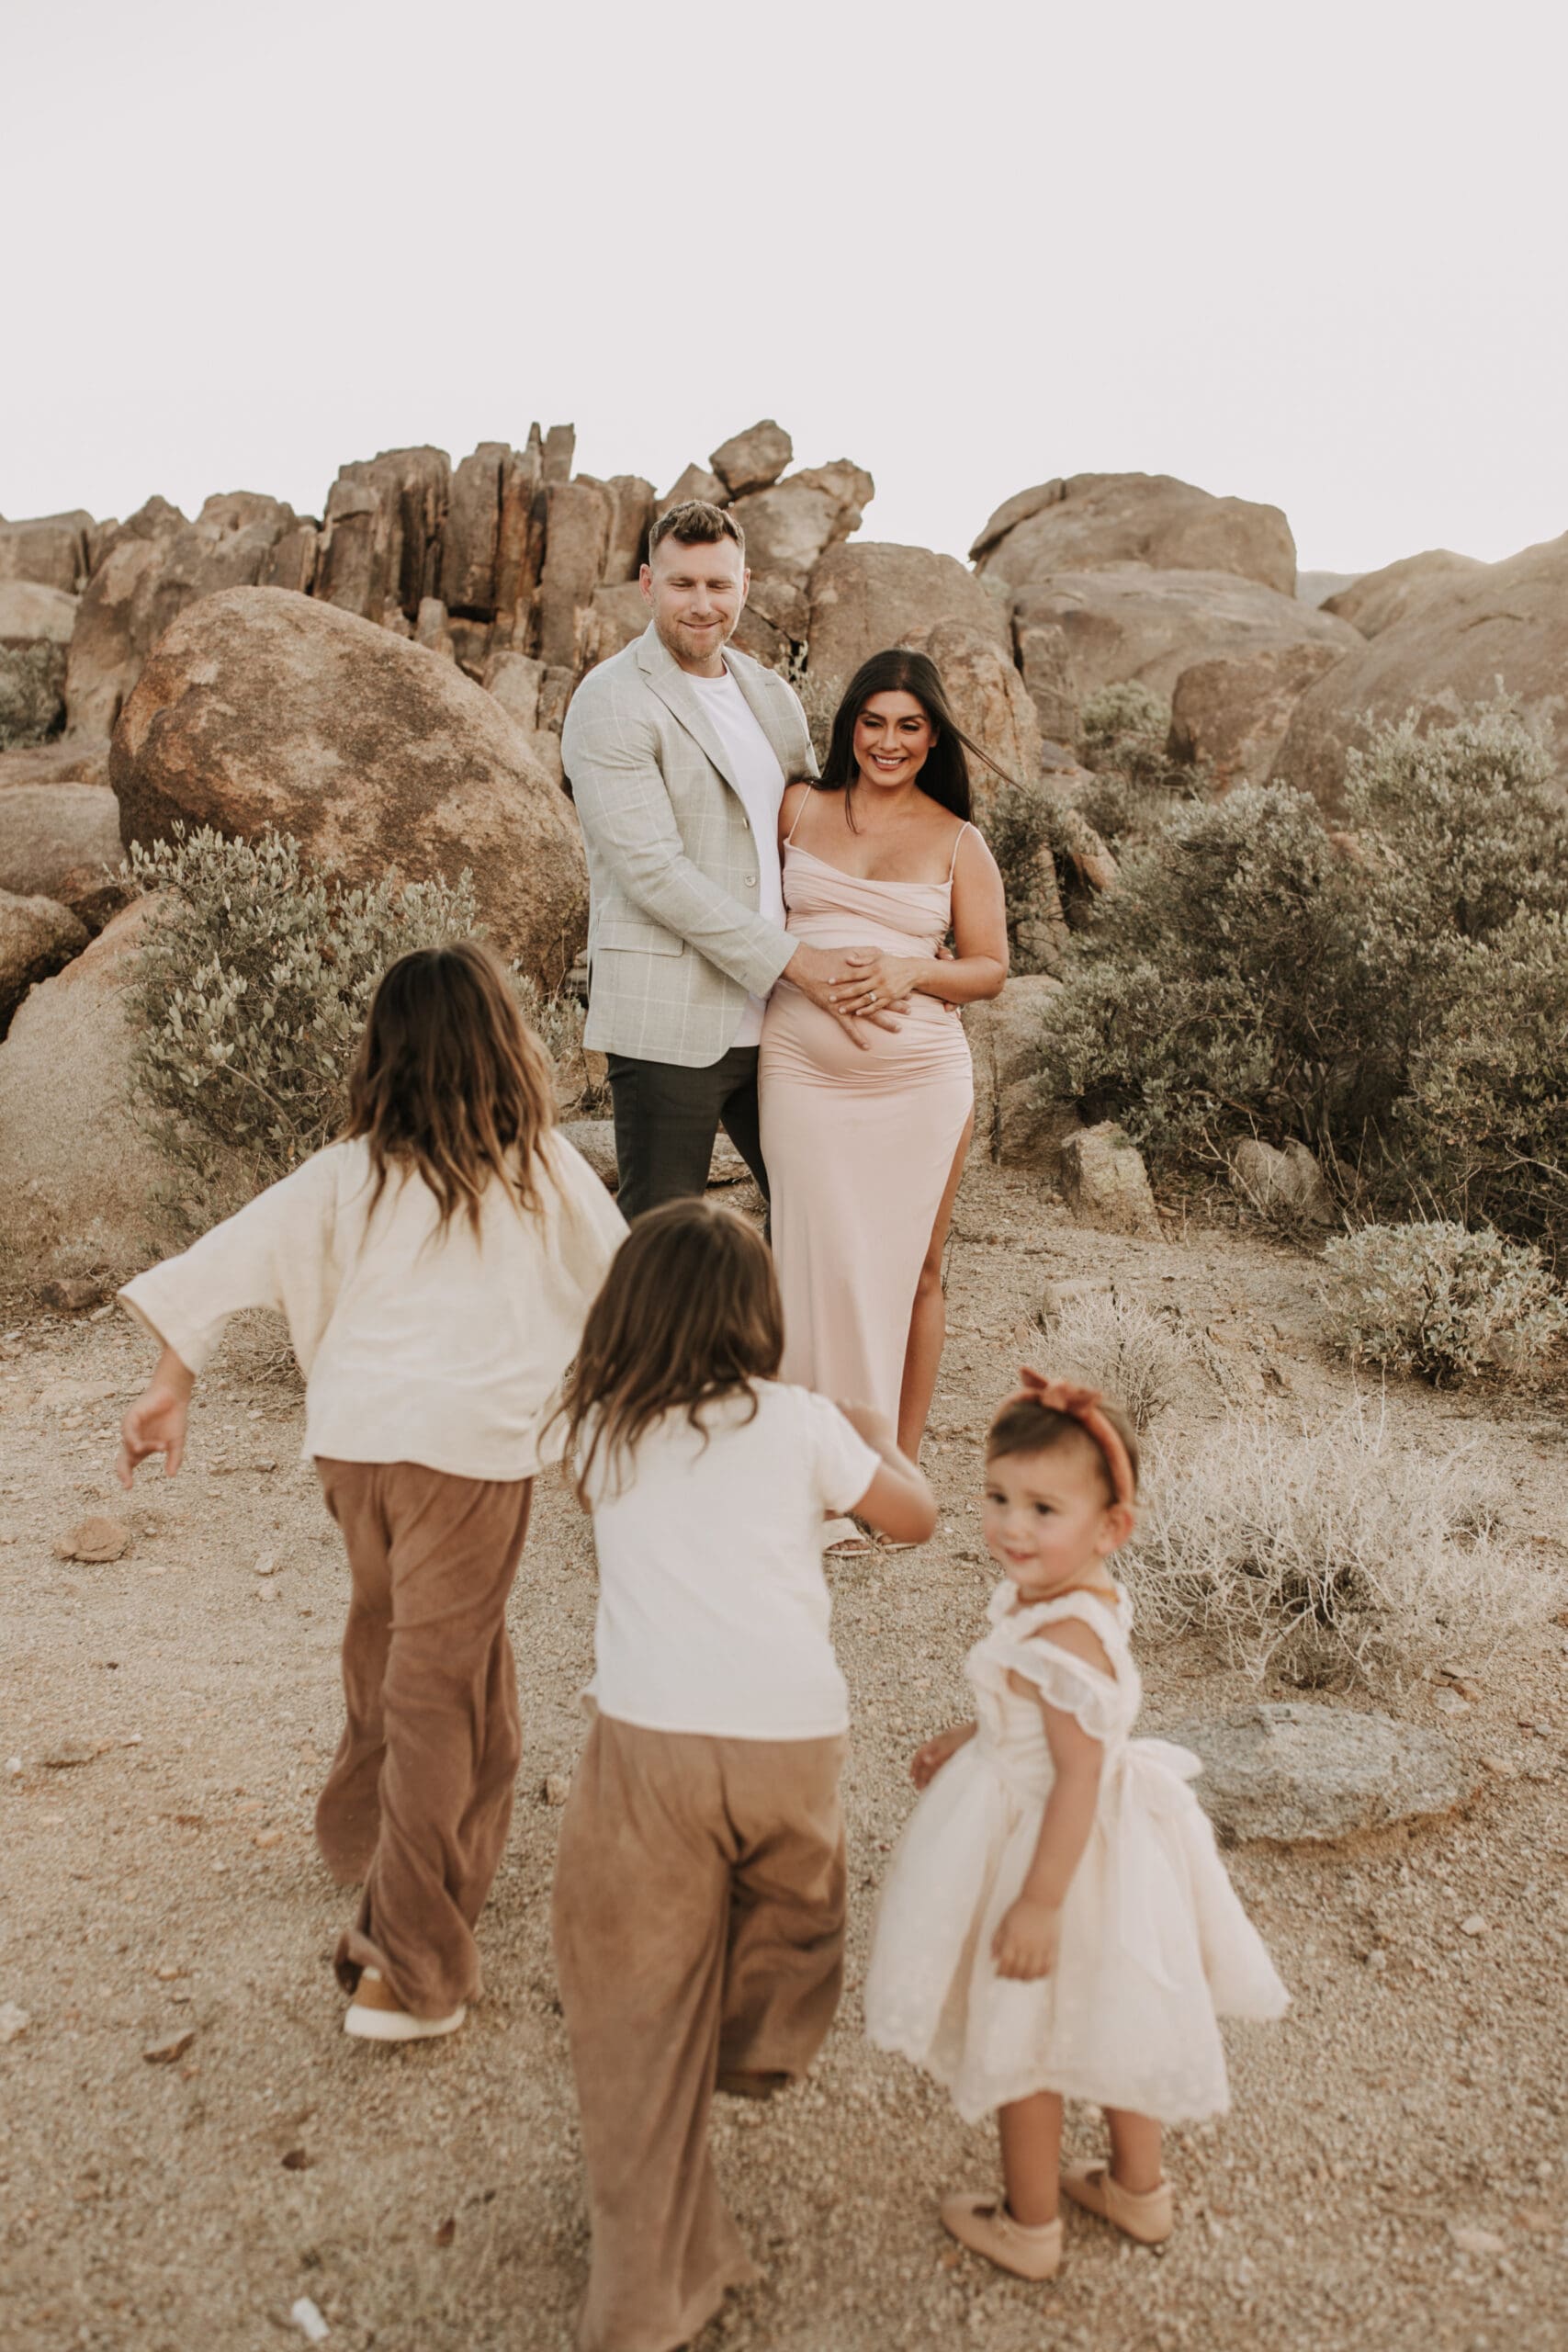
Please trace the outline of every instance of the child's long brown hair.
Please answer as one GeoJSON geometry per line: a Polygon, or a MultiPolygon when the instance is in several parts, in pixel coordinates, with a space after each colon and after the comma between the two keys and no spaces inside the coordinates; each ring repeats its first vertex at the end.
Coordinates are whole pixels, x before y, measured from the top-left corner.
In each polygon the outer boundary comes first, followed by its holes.
{"type": "Polygon", "coordinates": [[[390,965],[377,988],[351,1081],[344,1139],[366,1138],[376,1182],[368,1208],[374,1213],[393,1166],[417,1170],[438,1202],[442,1231],[460,1209],[478,1236],[484,1187],[493,1176],[525,1212],[539,1206],[537,1155],[555,1121],[551,1063],[524,1021],[499,960],[479,943],[466,942],[452,946],[412,951],[390,965]]]}
{"type": "Polygon", "coordinates": [[[698,1197],[670,1202],[638,1218],[617,1253],[589,1316],[562,1402],[569,1460],[585,1444],[576,1480],[578,1498],[588,1503],[590,1476],[597,1465],[611,1479],[621,1475],[638,1439],[662,1414],[682,1408],[694,1430],[704,1430],[703,1408],[775,1374],[783,1353],[783,1312],[771,1253],[760,1236],[737,1213],[698,1197]]]}

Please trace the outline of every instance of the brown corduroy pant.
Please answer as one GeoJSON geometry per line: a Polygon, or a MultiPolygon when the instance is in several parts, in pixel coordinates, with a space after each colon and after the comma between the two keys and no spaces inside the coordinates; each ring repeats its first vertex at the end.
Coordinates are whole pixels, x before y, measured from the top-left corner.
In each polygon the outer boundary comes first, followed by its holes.
{"type": "Polygon", "coordinates": [[[533,1481],[480,1482],[407,1463],[376,1464],[317,1459],[327,1507],[344,1537],[353,1587],[341,1657],[347,1724],[316,1811],[316,1833],[321,1855],[339,1884],[364,1883],[356,1924],[340,1939],[333,1964],[351,1992],[366,1964],[377,1967],[406,2008],[418,2017],[443,2017],[479,1989],[479,1967],[473,1929],[497,1870],[510,1822],[522,1742],[513,1661],[504,1611],[526,1534],[533,1481]]]}
{"type": "Polygon", "coordinates": [[[665,1733],[600,1716],[591,1729],[563,1818],[553,1896],[557,1973],[579,2097],[592,2240],[590,2278],[578,2335],[583,2352],[666,2352],[697,2334],[729,2288],[759,2276],[718,2192],[705,2131],[716,2080],[789,2082],[805,2072],[828,2032],[841,1992],[845,1901],[844,1833],[838,1787],[847,1740],[765,1741],[665,1733]]]}

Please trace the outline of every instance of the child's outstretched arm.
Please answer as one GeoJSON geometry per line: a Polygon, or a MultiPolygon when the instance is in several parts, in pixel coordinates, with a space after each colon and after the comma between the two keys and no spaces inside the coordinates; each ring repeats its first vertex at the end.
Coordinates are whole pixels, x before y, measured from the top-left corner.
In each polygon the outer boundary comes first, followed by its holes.
{"type": "Polygon", "coordinates": [[[886,1418],[871,1408],[840,1401],[839,1409],[864,1441],[880,1455],[882,1464],[863,1496],[852,1507],[853,1514],[897,1543],[923,1544],[934,1531],[939,1514],[935,1497],[921,1470],[899,1450],[893,1426],[886,1418]]]}
{"type": "Polygon", "coordinates": [[[166,1476],[176,1474],[183,1459],[190,1399],[196,1376],[173,1348],[164,1343],[152,1380],[123,1415],[117,1474],[122,1486],[130,1490],[137,1464],[152,1454],[164,1453],[166,1476]]]}
{"type": "MultiPolygon", "coordinates": [[[[1034,1855],[1021,1891],[998,1925],[993,1942],[993,1957],[999,1977],[1032,1980],[1051,1973],[1057,1957],[1062,1904],[1087,1846],[1095,1817],[1104,1756],[1103,1744],[1088,1734],[1071,1713],[1050,1704],[1039,1690],[1031,1688],[1041,1707],[1055,1773],[1034,1855]]],[[[1088,1627],[1071,1623],[1055,1624],[1045,1638],[1106,1671],[1109,1668],[1101,1644],[1088,1627]]]]}

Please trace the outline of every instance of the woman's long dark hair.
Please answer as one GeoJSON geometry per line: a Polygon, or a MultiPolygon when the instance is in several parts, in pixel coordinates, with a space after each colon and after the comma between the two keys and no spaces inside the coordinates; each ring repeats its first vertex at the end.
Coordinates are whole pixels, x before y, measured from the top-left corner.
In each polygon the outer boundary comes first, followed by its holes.
{"type": "Polygon", "coordinates": [[[919,789],[954,816],[967,822],[971,815],[971,782],[966,753],[974,756],[1005,782],[1009,780],[996,762],[956,724],[940,672],[925,653],[896,646],[871,656],[851,680],[834,717],[826,763],[815,787],[823,791],[847,790],[856,783],[859,770],[853,746],[855,724],[865,705],[876,695],[888,692],[907,693],[919,702],[936,735],[918,778],[919,789]]]}
{"type": "Polygon", "coordinates": [[[555,1123],[552,1068],[542,1046],[524,1021],[500,962],[487,948],[473,941],[409,952],[390,965],[376,989],[349,1090],[349,1113],[341,1137],[367,1140],[375,1182],[369,1206],[373,1214],[393,1167],[416,1170],[438,1201],[442,1231],[460,1210],[478,1236],[483,1191],[493,1176],[526,1212],[539,1206],[537,1158],[555,1123]]]}
{"type": "Polygon", "coordinates": [[[706,1407],[730,1396],[749,1395],[755,1417],[753,1382],[776,1376],[784,1345],[782,1304],[771,1253],[759,1234],[733,1211],[697,1196],[666,1203],[637,1218],[615,1257],[588,1318],[558,1414],[566,1420],[568,1457],[578,1457],[577,1496],[586,1503],[602,1481],[615,1485],[643,1432],[668,1412],[678,1410],[701,1432],[706,1407]]]}

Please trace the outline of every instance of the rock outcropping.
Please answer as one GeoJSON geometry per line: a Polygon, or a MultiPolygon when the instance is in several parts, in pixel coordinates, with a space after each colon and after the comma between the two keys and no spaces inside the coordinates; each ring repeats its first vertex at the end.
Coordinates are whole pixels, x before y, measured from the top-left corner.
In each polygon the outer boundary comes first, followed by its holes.
{"type": "Polygon", "coordinates": [[[439,656],[328,604],[270,589],[228,590],[188,610],[166,631],[128,705],[114,741],[109,772],[125,842],[164,838],[175,820],[250,838],[269,825],[298,838],[310,859],[364,884],[394,871],[413,881],[472,871],[482,914],[497,945],[551,989],[564,978],[586,938],[586,866],[574,814],[498,702],[439,656]]]}

